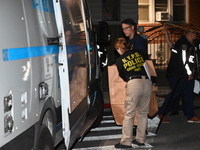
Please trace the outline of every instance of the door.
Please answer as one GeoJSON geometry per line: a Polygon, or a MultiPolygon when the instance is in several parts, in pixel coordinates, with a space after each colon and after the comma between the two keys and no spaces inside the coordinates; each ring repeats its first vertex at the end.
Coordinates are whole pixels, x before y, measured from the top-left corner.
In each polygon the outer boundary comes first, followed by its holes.
{"type": "Polygon", "coordinates": [[[88,77],[89,79],[88,72],[88,56],[86,43],[85,24],[83,16],[82,5],[81,0],[61,0],[59,2],[54,1],[55,14],[57,21],[57,25],[60,38],[59,59],[58,57],[59,63],[59,71],[61,91],[62,116],[63,128],[63,135],[65,139],[65,144],[67,148],[75,138],[76,134],[72,129],[79,128],[80,131],[82,127],[76,124],[85,124],[84,116],[81,114],[86,114],[88,107],[87,97],[88,93],[88,77]],[[77,122],[81,120],[83,122],[77,122]]]}
{"type": "Polygon", "coordinates": [[[58,27],[59,41],[60,44],[59,49],[59,53],[58,57],[59,65],[59,76],[60,80],[61,96],[61,100],[62,116],[63,138],[64,136],[66,148],[67,147],[68,147],[70,140],[70,129],[69,118],[69,114],[68,112],[70,108],[70,98],[69,91],[68,68],[66,48],[65,38],[63,37],[64,33],[63,26],[63,22],[62,18],[60,1],[55,1],[55,0],[53,1],[55,14],[57,29],[58,27]]]}

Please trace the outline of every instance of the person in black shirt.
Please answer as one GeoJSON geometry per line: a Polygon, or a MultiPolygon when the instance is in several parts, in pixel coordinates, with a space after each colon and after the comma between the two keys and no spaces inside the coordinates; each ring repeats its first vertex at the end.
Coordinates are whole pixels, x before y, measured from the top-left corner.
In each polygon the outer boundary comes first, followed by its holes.
{"type": "Polygon", "coordinates": [[[193,106],[194,94],[193,90],[194,88],[194,73],[195,62],[194,49],[192,48],[193,40],[197,38],[197,34],[190,30],[186,33],[186,35],[181,36],[179,40],[175,43],[174,47],[171,50],[171,55],[167,70],[167,74],[169,78],[170,83],[171,91],[167,96],[160,110],[159,111],[159,117],[162,118],[162,122],[164,123],[168,123],[169,121],[166,116],[177,97],[182,93],[183,93],[185,110],[186,115],[188,120],[186,121],[189,123],[200,123],[200,120],[196,115],[194,111],[194,104],[193,106]]]}
{"type": "MultiPolygon", "coordinates": [[[[181,101],[183,106],[184,106],[184,102],[182,94],[180,94],[176,99],[176,101],[175,99],[171,108],[171,113],[168,115],[175,116],[173,115],[178,115],[179,113],[179,101],[181,101]]],[[[174,43],[171,41],[167,30],[168,30],[168,28],[167,24],[164,24],[165,37],[168,44],[170,50],[172,50],[174,46],[174,43]]],[[[185,110],[183,109],[184,114],[185,112],[185,110]]]]}
{"type": "Polygon", "coordinates": [[[129,50],[130,48],[130,44],[128,44],[124,38],[119,38],[116,40],[114,45],[117,51],[121,56],[116,60],[116,64],[119,74],[120,77],[126,82],[127,82],[126,88],[125,111],[123,123],[122,128],[122,137],[119,143],[115,145],[115,148],[131,148],[132,143],[138,146],[145,146],[146,133],[147,123],[147,119],[148,121],[147,115],[149,111],[149,103],[151,95],[152,89],[152,84],[151,80],[147,77],[147,74],[144,65],[145,61],[147,58],[145,54],[143,54],[141,50],[129,50]],[[134,116],[136,112],[136,108],[137,106],[138,114],[138,122],[137,133],[134,141],[132,138],[133,124],[134,116]]]}
{"type": "Polygon", "coordinates": [[[128,39],[128,43],[130,43],[130,50],[135,49],[141,50],[146,56],[147,57],[148,57],[147,44],[147,39],[143,38],[141,35],[137,34],[137,25],[133,20],[128,18],[129,19],[124,19],[121,23],[122,29],[124,34],[128,39]]]}
{"type": "MultiPolygon", "coordinates": [[[[147,43],[147,38],[142,37],[140,34],[137,34],[137,29],[138,31],[137,24],[130,18],[126,18],[128,19],[124,19],[121,23],[122,30],[125,36],[128,38],[127,41],[130,45],[130,50],[137,49],[137,50],[141,50],[145,55],[145,57],[148,57],[147,45],[148,41],[147,43]]],[[[133,134],[135,137],[137,130],[137,126],[138,122],[137,115],[137,111],[134,119],[133,134]]]]}

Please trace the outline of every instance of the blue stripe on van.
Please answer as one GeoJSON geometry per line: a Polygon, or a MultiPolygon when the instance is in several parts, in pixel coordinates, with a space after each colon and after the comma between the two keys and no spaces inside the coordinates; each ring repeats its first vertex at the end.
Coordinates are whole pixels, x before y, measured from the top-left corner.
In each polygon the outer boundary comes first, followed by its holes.
{"type": "Polygon", "coordinates": [[[55,45],[51,46],[46,46],[34,47],[18,48],[3,49],[2,53],[3,57],[3,60],[6,61],[11,61],[16,60],[29,58],[34,57],[42,56],[46,55],[55,54],[59,52],[59,47],[55,45]]]}
{"type": "MultiPolygon", "coordinates": [[[[55,54],[59,53],[59,47],[55,45],[51,45],[53,46],[47,46],[31,47],[17,48],[3,49],[2,52],[3,57],[3,61],[11,61],[16,60],[29,58],[34,57],[43,56],[48,55],[55,54]]],[[[84,52],[85,48],[85,46],[79,45],[77,46],[67,46],[67,54],[71,54],[80,52],[84,52]]]]}

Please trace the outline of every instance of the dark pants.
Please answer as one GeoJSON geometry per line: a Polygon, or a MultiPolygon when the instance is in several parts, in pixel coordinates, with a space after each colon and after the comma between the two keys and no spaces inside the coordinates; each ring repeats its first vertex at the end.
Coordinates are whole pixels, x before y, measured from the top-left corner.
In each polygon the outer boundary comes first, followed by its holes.
{"type": "Polygon", "coordinates": [[[167,96],[160,110],[159,109],[159,114],[164,115],[166,115],[170,110],[174,102],[182,92],[183,96],[185,109],[185,112],[187,116],[188,119],[190,119],[194,117],[195,116],[194,109],[193,101],[194,99],[194,91],[193,93],[194,85],[194,80],[189,80],[191,81],[181,79],[174,77],[170,77],[170,85],[172,90],[167,96]]]}
{"type": "Polygon", "coordinates": [[[185,114],[186,114],[185,111],[184,106],[185,108],[184,104],[184,100],[182,94],[182,92],[176,99],[173,104],[170,111],[171,111],[171,114],[178,114],[180,109],[182,109],[184,113],[185,114]],[[182,103],[182,107],[180,107],[180,101],[182,103]]]}

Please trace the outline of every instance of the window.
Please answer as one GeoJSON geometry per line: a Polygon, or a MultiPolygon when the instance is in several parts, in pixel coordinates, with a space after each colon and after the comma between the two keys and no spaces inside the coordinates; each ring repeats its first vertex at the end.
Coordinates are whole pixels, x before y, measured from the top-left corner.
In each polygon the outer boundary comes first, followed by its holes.
{"type": "Polygon", "coordinates": [[[167,0],[155,0],[155,9],[156,13],[158,11],[167,11],[168,5],[167,0]]]}
{"type": "Polygon", "coordinates": [[[139,16],[138,17],[140,21],[145,21],[143,22],[147,21],[148,23],[149,19],[149,0],[139,0],[138,3],[139,1],[138,10],[138,14],[139,16]]]}
{"type": "Polygon", "coordinates": [[[174,1],[173,10],[173,21],[178,21],[185,22],[186,18],[186,11],[185,13],[186,7],[185,0],[176,0],[174,1]]]}
{"type": "Polygon", "coordinates": [[[187,12],[186,5],[186,0],[138,0],[138,14],[139,22],[152,22],[152,23],[156,21],[156,12],[168,12],[170,16],[170,21],[179,22],[186,22],[186,10],[187,12]]]}

